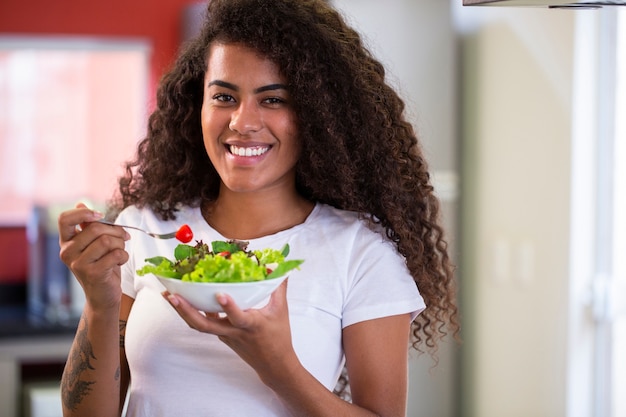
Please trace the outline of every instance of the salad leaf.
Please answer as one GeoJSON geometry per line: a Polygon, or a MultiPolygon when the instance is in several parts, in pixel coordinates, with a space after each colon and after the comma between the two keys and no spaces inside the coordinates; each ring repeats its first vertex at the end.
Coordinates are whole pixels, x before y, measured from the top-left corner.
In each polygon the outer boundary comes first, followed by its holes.
{"type": "Polygon", "coordinates": [[[150,264],[146,265],[137,271],[137,274],[141,276],[150,273],[161,276],[172,278],[178,278],[180,279],[182,275],[173,269],[173,265],[171,261],[166,258],[162,257],[156,257],[145,260],[151,262],[150,264]],[[161,262],[156,262],[159,258],[163,258],[161,262]]]}
{"type": "Polygon", "coordinates": [[[174,251],[174,261],[162,256],[158,256],[146,259],[147,264],[137,270],[137,274],[141,276],[152,273],[161,276],[195,282],[249,282],[275,278],[283,276],[293,269],[298,269],[304,260],[284,260],[289,252],[289,247],[287,243],[280,251],[273,249],[266,249],[251,251],[247,250],[248,241],[232,241],[213,241],[210,247],[199,240],[195,246],[183,244],[178,244],[174,251]]]}
{"type": "Polygon", "coordinates": [[[217,253],[226,252],[233,253],[241,251],[245,251],[247,247],[247,242],[239,241],[213,241],[211,245],[213,253],[217,253]]]}
{"type": "Polygon", "coordinates": [[[267,275],[266,279],[270,279],[279,277],[284,275],[288,272],[294,269],[299,269],[300,264],[304,262],[303,260],[289,260],[278,264],[277,268],[272,271],[269,275],[267,275]]]}
{"type": "Polygon", "coordinates": [[[279,263],[284,261],[286,256],[284,253],[289,253],[289,246],[287,243],[280,252],[276,250],[272,249],[266,249],[258,250],[254,251],[254,254],[257,258],[261,264],[279,263]]]}
{"type": "Polygon", "coordinates": [[[155,256],[157,257],[148,258],[144,260],[149,263],[154,265],[158,265],[162,263],[164,261],[170,262],[166,257],[160,256],[155,256]]]}
{"type": "Polygon", "coordinates": [[[180,261],[190,257],[194,254],[198,252],[197,251],[194,247],[188,245],[182,244],[183,245],[179,245],[175,248],[174,255],[175,259],[180,261]]]}

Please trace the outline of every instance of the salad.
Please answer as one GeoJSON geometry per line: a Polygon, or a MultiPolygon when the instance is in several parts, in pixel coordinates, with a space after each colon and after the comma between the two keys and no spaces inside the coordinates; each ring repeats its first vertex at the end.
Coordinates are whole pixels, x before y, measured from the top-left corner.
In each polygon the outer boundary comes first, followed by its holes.
{"type": "Polygon", "coordinates": [[[298,269],[304,260],[285,260],[289,253],[289,245],[285,244],[281,250],[267,249],[249,251],[247,248],[248,242],[235,240],[227,241],[213,241],[210,246],[200,240],[194,245],[180,244],[176,246],[173,260],[162,256],[158,256],[146,259],[147,264],[136,272],[141,276],[148,274],[194,282],[214,282],[227,283],[260,281],[280,277],[294,269],[298,269]]]}

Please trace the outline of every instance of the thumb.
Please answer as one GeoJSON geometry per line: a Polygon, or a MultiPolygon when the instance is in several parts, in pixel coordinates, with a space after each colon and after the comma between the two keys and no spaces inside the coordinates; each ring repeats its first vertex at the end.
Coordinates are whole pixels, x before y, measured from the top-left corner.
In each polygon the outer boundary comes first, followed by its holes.
{"type": "Polygon", "coordinates": [[[278,310],[283,309],[287,310],[287,296],[288,278],[286,278],[274,291],[271,296],[268,305],[269,308],[273,310],[277,309],[278,310]]]}

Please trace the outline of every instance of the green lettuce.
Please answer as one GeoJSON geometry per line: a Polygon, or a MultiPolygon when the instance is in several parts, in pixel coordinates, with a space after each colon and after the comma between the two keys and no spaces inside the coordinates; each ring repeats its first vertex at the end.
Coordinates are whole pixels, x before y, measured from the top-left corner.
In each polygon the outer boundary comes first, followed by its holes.
{"type": "Polygon", "coordinates": [[[195,246],[180,244],[175,248],[173,260],[160,256],[145,259],[147,264],[137,270],[137,274],[141,276],[149,274],[195,282],[250,282],[282,277],[292,270],[298,269],[304,260],[285,260],[289,253],[289,247],[287,243],[281,250],[269,249],[247,251],[247,242],[241,241],[213,241],[210,247],[199,240],[195,246]]]}

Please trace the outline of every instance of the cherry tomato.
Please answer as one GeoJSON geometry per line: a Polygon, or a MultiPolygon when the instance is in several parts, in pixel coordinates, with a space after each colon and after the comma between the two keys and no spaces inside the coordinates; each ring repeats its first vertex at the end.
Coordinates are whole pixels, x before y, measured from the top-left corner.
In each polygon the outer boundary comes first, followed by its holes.
{"type": "Polygon", "coordinates": [[[193,233],[189,226],[185,224],[180,227],[175,236],[177,240],[181,241],[183,243],[187,243],[191,241],[193,237],[193,233]]]}
{"type": "Polygon", "coordinates": [[[231,255],[231,252],[227,251],[225,251],[217,253],[217,256],[221,256],[227,258],[231,255]]]}

